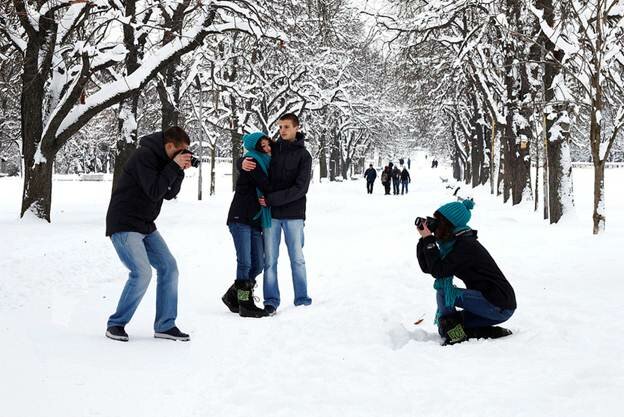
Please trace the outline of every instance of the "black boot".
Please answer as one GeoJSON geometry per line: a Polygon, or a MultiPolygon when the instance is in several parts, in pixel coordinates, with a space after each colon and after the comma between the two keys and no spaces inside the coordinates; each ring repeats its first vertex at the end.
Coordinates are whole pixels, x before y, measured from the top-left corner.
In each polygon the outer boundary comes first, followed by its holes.
{"type": "Polygon", "coordinates": [[[267,312],[263,309],[259,308],[255,305],[253,293],[255,282],[253,281],[239,281],[235,281],[235,286],[237,293],[237,299],[239,307],[239,315],[242,317],[249,317],[258,318],[268,316],[267,312]]]}
{"type": "Polygon", "coordinates": [[[232,313],[239,313],[239,306],[238,302],[236,289],[234,284],[232,284],[222,298],[223,303],[225,304],[232,313]]]}
{"type": "Polygon", "coordinates": [[[460,312],[456,312],[449,315],[441,317],[439,320],[440,333],[444,339],[443,345],[451,345],[462,342],[467,340],[468,338],[463,326],[463,316],[460,312]]]}
{"type": "Polygon", "coordinates": [[[477,339],[481,338],[488,339],[495,339],[511,335],[512,331],[508,329],[502,327],[496,326],[487,326],[483,327],[480,327],[465,329],[467,336],[472,339],[477,339]]]}

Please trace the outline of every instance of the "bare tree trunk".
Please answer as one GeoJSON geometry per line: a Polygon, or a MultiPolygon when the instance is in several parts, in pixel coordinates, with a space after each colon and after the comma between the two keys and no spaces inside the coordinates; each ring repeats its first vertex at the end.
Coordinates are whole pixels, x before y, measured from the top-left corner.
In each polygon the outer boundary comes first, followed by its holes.
{"type": "Polygon", "coordinates": [[[593,211],[593,234],[598,234],[605,230],[605,226],[606,218],[604,208],[605,210],[604,176],[605,162],[601,160],[598,164],[594,163],[594,188],[593,211]]]}
{"type": "MultiPolygon", "coordinates": [[[[569,143],[569,127],[568,104],[555,102],[555,90],[557,86],[553,84],[555,78],[559,75],[564,52],[555,48],[554,44],[550,40],[544,33],[540,31],[539,42],[546,51],[544,70],[544,100],[547,107],[551,107],[552,111],[544,114],[545,118],[545,130],[547,137],[546,157],[548,162],[548,204],[550,223],[557,223],[568,209],[572,208],[574,203],[572,191],[571,162],[569,143]],[[557,124],[558,128],[553,129],[557,124]]],[[[555,12],[552,0],[535,0],[536,9],[544,11],[544,19],[549,25],[554,26],[555,20],[555,12]]]]}
{"type": "Polygon", "coordinates": [[[215,186],[216,174],[215,170],[216,156],[216,143],[215,143],[211,150],[211,160],[210,181],[210,196],[215,195],[215,186]]]}
{"type": "Polygon", "coordinates": [[[232,98],[232,104],[233,114],[230,120],[230,138],[231,142],[232,164],[232,191],[235,191],[237,180],[239,176],[239,171],[237,165],[237,161],[242,155],[242,135],[238,131],[238,118],[236,115],[236,104],[234,98],[232,98]]]}
{"type": "Polygon", "coordinates": [[[320,139],[319,156],[319,162],[320,178],[327,178],[328,176],[327,158],[326,151],[326,137],[324,131],[320,139]]]}
{"type": "Polygon", "coordinates": [[[46,220],[50,223],[52,180],[53,161],[46,160],[45,162],[31,163],[26,162],[25,169],[24,184],[21,213],[22,217],[27,210],[35,214],[38,217],[46,220]]]}

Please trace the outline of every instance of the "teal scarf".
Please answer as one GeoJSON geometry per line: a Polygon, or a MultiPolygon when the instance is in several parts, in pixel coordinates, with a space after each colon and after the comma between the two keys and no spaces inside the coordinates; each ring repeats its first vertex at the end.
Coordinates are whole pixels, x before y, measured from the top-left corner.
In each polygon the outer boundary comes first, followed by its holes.
{"type": "MultiPolygon", "coordinates": [[[[244,156],[245,157],[250,157],[256,160],[265,174],[268,176],[268,170],[271,158],[271,156],[265,153],[254,150],[248,150],[244,156]]],[[[254,220],[260,218],[261,228],[271,228],[271,209],[268,207],[261,207],[260,211],[254,216],[254,220]]],[[[256,188],[257,193],[258,197],[263,197],[264,195],[260,189],[256,188]]]]}
{"type": "MultiPolygon", "coordinates": [[[[457,299],[461,297],[462,293],[461,289],[456,287],[453,283],[453,276],[452,276],[435,279],[433,287],[438,291],[443,291],[445,296],[445,306],[448,308],[453,308],[457,299]]],[[[437,241],[441,257],[443,259],[451,252],[455,243],[456,239],[452,239],[448,241],[437,241]]],[[[470,227],[465,226],[463,227],[458,227],[453,230],[454,235],[464,231],[470,230],[470,227]]],[[[437,324],[441,315],[440,309],[438,309],[435,316],[434,323],[437,324]]]]}

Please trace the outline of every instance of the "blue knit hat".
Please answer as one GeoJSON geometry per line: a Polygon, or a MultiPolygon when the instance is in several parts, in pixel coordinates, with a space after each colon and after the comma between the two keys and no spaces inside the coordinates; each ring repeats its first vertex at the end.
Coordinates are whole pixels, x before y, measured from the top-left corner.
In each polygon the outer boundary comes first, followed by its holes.
{"type": "Polygon", "coordinates": [[[451,223],[456,227],[465,227],[470,219],[471,218],[471,214],[470,210],[474,207],[474,200],[469,199],[458,202],[454,202],[448,203],[440,207],[437,211],[441,214],[451,223]]]}
{"type": "Polygon", "coordinates": [[[252,132],[254,133],[250,133],[243,136],[243,141],[244,147],[249,151],[254,151],[258,141],[265,137],[267,137],[267,134],[263,132],[252,132]]]}

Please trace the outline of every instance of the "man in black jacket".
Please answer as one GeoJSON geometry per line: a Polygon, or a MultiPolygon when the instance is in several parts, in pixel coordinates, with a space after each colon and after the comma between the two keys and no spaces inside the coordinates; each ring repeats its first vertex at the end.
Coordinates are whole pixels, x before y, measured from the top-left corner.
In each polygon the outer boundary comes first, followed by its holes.
{"type": "Polygon", "coordinates": [[[163,132],[159,132],[140,138],[139,148],[134,152],[125,165],[117,186],[112,193],[106,219],[106,235],[109,236],[121,261],[131,271],[118,303],[116,311],[108,320],[106,336],[114,340],[128,341],[128,336],[124,328],[131,319],[147,289],[151,278],[151,266],[157,270],[156,316],[154,326],[156,338],[189,341],[189,335],[181,332],[176,326],[178,273],[176,262],[162,237],[156,229],[155,221],[160,211],[164,199],[173,199],[179,192],[184,176],[184,170],[191,166],[191,153],[180,153],[187,149],[190,143],[188,135],[180,127],[173,127],[163,132]]]}
{"type": "Polygon", "coordinates": [[[367,186],[367,193],[372,195],[373,191],[374,182],[375,180],[377,175],[376,171],[373,167],[373,164],[370,164],[369,168],[365,171],[364,176],[366,178],[367,186]]]}
{"type": "MultiPolygon", "coordinates": [[[[265,249],[265,262],[263,288],[265,309],[272,316],[280,304],[280,296],[277,278],[277,263],[282,230],[289,255],[295,296],[294,305],[310,305],[312,300],[308,295],[305,262],[302,249],[304,244],[304,225],[306,206],[306,197],[311,177],[312,157],[305,148],[304,135],[299,131],[299,121],[296,115],[289,113],[278,119],[280,137],[272,146],[272,155],[270,164],[269,175],[272,191],[260,200],[261,204],[271,207],[272,222],[271,227],[263,229],[265,249]]],[[[253,162],[246,159],[242,162],[242,170],[251,171],[256,166],[253,162]]]]}

